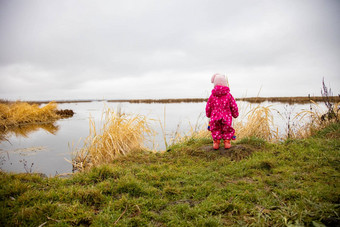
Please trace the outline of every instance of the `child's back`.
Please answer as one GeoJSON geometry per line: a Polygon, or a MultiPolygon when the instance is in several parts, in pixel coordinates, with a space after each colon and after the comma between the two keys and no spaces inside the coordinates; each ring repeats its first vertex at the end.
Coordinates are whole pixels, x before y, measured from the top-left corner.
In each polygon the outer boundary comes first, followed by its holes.
{"type": "Polygon", "coordinates": [[[231,94],[229,88],[227,85],[225,77],[221,75],[215,74],[212,79],[212,83],[214,83],[214,88],[208,100],[206,107],[206,115],[210,120],[210,129],[214,142],[214,149],[218,149],[219,147],[220,140],[223,139],[225,144],[225,148],[230,148],[230,140],[234,137],[235,131],[232,126],[232,117],[237,118],[239,114],[237,105],[235,100],[231,94]]]}

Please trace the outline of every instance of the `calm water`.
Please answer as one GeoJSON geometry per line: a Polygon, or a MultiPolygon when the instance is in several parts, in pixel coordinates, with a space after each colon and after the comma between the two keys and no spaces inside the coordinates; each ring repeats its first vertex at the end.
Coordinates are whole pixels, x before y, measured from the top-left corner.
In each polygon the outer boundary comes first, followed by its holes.
{"type": "MultiPolygon", "coordinates": [[[[44,173],[49,176],[53,176],[57,174],[72,172],[72,165],[64,159],[72,160],[71,152],[73,147],[81,147],[83,144],[82,139],[86,138],[89,134],[89,118],[90,116],[96,121],[96,126],[100,125],[102,114],[105,108],[120,109],[123,113],[140,114],[147,116],[150,120],[150,126],[158,133],[155,137],[156,146],[151,142],[147,142],[145,145],[151,149],[164,150],[165,148],[163,135],[159,120],[163,124],[165,123],[167,141],[169,142],[175,132],[184,133],[188,132],[192,128],[199,128],[206,127],[208,120],[205,116],[205,103],[186,103],[164,104],[143,104],[121,103],[95,102],[87,103],[73,103],[59,104],[57,109],[71,109],[76,113],[72,118],[59,120],[54,125],[54,129],[52,133],[42,128],[38,128],[34,131],[29,132],[26,136],[11,134],[7,137],[8,141],[0,141],[0,168],[5,171],[12,172],[35,172],[44,173]]],[[[309,104],[301,105],[288,105],[280,103],[263,103],[260,105],[271,106],[272,112],[274,116],[275,125],[279,126],[282,135],[284,135],[289,116],[293,116],[297,113],[310,108],[309,104]]],[[[241,112],[240,116],[244,115],[250,107],[248,102],[237,102],[241,112]]]]}

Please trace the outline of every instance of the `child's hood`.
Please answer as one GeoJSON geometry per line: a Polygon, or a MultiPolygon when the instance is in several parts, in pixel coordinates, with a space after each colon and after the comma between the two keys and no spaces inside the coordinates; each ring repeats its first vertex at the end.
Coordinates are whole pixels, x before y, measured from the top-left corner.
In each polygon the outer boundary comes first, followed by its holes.
{"type": "Polygon", "coordinates": [[[230,91],[229,87],[225,86],[216,86],[212,91],[212,95],[219,97],[222,96],[227,95],[230,91]]]}

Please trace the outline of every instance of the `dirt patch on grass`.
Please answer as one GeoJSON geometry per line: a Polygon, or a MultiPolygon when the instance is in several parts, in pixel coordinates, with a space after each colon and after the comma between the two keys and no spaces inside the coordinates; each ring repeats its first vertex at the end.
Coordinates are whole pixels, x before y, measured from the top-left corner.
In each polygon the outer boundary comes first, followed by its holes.
{"type": "Polygon", "coordinates": [[[223,146],[216,150],[213,149],[212,145],[206,145],[201,147],[201,150],[208,152],[216,153],[222,156],[228,157],[233,161],[239,161],[248,157],[253,153],[256,149],[249,145],[238,144],[236,145],[232,145],[232,147],[228,149],[225,149],[223,146]]]}

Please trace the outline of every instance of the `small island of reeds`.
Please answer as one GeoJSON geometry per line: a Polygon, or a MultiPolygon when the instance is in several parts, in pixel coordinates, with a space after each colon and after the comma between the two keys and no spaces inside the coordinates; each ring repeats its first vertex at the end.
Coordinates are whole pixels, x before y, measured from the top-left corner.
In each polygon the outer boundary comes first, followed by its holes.
{"type": "Polygon", "coordinates": [[[33,131],[42,128],[52,133],[56,132],[58,127],[54,125],[54,122],[62,118],[72,117],[74,113],[72,110],[59,110],[57,107],[57,103],[53,102],[50,102],[42,107],[38,104],[19,101],[11,102],[2,100],[0,103],[0,139],[5,139],[5,135],[9,132],[14,132],[17,134],[26,135],[29,131],[33,131]]]}

